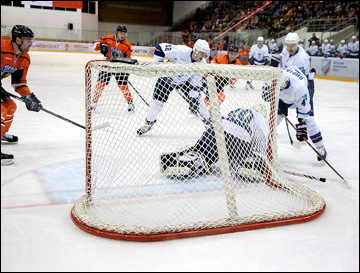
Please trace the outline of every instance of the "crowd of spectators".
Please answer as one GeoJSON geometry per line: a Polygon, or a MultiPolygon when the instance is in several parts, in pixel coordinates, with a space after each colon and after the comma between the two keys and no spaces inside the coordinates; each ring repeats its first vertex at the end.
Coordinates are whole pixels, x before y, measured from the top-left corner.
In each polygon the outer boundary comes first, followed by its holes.
{"type": "MultiPolygon", "coordinates": [[[[229,32],[239,32],[242,30],[255,30],[268,29],[268,37],[263,37],[266,39],[276,39],[279,33],[284,32],[284,35],[289,32],[291,27],[299,24],[305,20],[324,19],[324,22],[332,20],[335,20],[341,23],[341,18],[357,18],[359,9],[359,1],[274,1],[270,3],[240,24],[233,26],[266,4],[268,1],[212,1],[208,7],[202,10],[199,8],[190,20],[171,30],[176,31],[181,31],[184,45],[191,41],[195,41],[199,38],[201,34],[208,34],[206,39],[214,40],[214,33],[221,33],[229,29],[229,32]]],[[[217,46],[224,41],[217,41],[217,46]]],[[[226,46],[222,45],[222,49],[226,50],[226,46]]]]}

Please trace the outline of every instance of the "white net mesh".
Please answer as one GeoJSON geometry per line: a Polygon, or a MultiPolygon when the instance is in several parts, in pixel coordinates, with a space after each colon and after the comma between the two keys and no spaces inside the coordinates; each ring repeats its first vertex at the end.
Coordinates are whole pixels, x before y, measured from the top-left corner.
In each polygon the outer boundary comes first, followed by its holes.
{"type": "Polygon", "coordinates": [[[77,225],[84,229],[88,228],[121,236],[131,235],[142,236],[181,233],[264,223],[277,223],[288,220],[311,218],[324,210],[325,202],[321,196],[307,187],[287,181],[278,163],[276,137],[276,116],[279,88],[277,84],[281,76],[281,69],[268,67],[144,62],[137,65],[92,61],[86,67],[86,108],[87,146],[86,157],[87,171],[86,194],[73,206],[72,215],[77,225]],[[271,84],[266,102],[262,97],[264,81],[271,84]],[[151,129],[139,135],[138,130],[146,125],[151,129]],[[135,110],[129,108],[129,102],[134,102],[135,110]],[[227,96],[219,106],[219,98],[223,99],[222,94],[227,96]],[[207,109],[204,102],[206,95],[209,102],[207,109]]]}

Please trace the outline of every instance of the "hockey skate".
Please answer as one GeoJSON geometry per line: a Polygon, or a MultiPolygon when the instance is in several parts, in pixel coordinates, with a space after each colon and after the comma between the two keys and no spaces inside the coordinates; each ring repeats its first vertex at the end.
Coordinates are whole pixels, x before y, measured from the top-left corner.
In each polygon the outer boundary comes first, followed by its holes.
{"type": "Polygon", "coordinates": [[[14,163],[14,156],[9,154],[6,154],[1,152],[1,165],[3,165],[1,166],[10,165],[14,163]]]}
{"type": "Polygon", "coordinates": [[[146,121],[144,126],[143,126],[137,130],[137,134],[140,136],[146,133],[151,130],[152,127],[156,121],[150,122],[146,121]]]}
{"type": "Polygon", "coordinates": [[[135,110],[135,106],[133,102],[134,101],[129,101],[128,104],[128,112],[133,112],[135,110]]]}
{"type": "Polygon", "coordinates": [[[14,135],[8,134],[6,131],[3,135],[2,142],[15,144],[18,143],[18,137],[14,135]]]}
{"type": "MultiPolygon", "coordinates": [[[[324,146],[322,146],[317,149],[319,154],[325,159],[326,159],[327,154],[326,150],[324,146]]],[[[317,159],[318,161],[322,161],[323,160],[318,154],[317,159]]]]}

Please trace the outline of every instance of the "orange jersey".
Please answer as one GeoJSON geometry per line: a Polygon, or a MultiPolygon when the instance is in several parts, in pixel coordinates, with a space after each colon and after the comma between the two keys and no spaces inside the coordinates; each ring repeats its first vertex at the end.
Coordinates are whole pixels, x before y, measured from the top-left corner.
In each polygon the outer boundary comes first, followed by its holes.
{"type": "Polygon", "coordinates": [[[232,64],[241,65],[241,63],[237,58],[231,63],[230,63],[227,55],[218,55],[214,57],[209,63],[224,64],[232,64]]]}
{"type": "Polygon", "coordinates": [[[16,53],[11,40],[1,39],[1,80],[11,75],[11,84],[14,89],[22,96],[31,94],[30,90],[27,85],[27,81],[26,77],[30,64],[30,57],[27,52],[23,52],[19,55],[14,54],[16,53]]]}
{"type": "Polygon", "coordinates": [[[109,60],[109,58],[114,57],[132,58],[132,52],[131,45],[126,39],[122,41],[116,41],[114,33],[112,36],[111,34],[102,37],[96,41],[95,41],[93,45],[93,49],[100,52],[101,44],[107,44],[108,46],[108,51],[107,55],[106,60],[109,60]]]}
{"type": "Polygon", "coordinates": [[[248,64],[250,49],[248,49],[245,53],[243,49],[239,49],[239,59],[242,65],[248,65],[249,63],[248,64]]]}

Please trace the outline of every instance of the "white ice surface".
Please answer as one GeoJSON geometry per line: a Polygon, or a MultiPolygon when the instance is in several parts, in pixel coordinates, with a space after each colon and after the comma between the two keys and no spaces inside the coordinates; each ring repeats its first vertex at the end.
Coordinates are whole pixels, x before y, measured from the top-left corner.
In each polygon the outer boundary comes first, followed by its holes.
{"type": "MultiPolygon", "coordinates": [[[[73,204],[84,192],[85,176],[85,134],[83,129],[43,112],[29,112],[21,102],[17,102],[18,109],[10,132],[20,137],[17,145],[1,145],[2,152],[15,154],[15,165],[1,167],[1,271],[196,271],[359,271],[359,83],[315,79],[315,118],[322,132],[328,154],[328,161],[348,182],[352,188],[347,190],[341,179],[327,164],[317,162],[315,152],[305,143],[300,149],[291,148],[284,121],[278,128],[278,140],[280,161],[283,169],[329,179],[326,183],[288,175],[289,180],[306,185],[320,193],[325,199],[327,206],[323,215],[312,221],[300,224],[220,235],[149,243],[118,241],[91,235],[77,228],[70,219],[70,211],[73,204]]],[[[28,76],[29,87],[42,102],[45,108],[81,124],[85,124],[84,101],[84,67],[88,60],[101,58],[100,54],[54,53],[30,51],[32,61],[28,76]]],[[[4,79],[2,85],[12,93],[9,79],[4,79]]],[[[289,119],[296,124],[295,112],[290,112],[289,119]]],[[[135,103],[142,103],[139,97],[134,94],[135,103]]],[[[291,131],[294,140],[296,135],[291,131]]]]}

